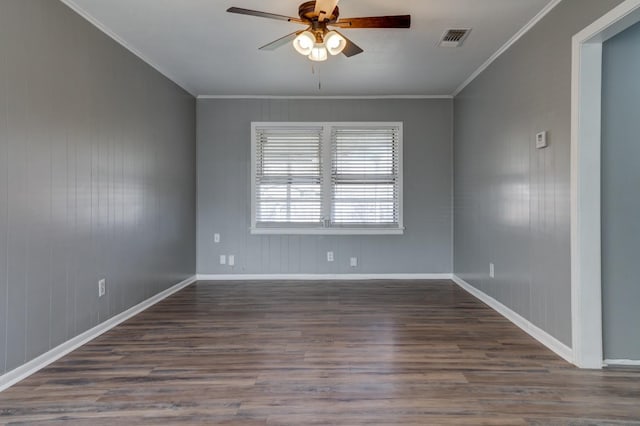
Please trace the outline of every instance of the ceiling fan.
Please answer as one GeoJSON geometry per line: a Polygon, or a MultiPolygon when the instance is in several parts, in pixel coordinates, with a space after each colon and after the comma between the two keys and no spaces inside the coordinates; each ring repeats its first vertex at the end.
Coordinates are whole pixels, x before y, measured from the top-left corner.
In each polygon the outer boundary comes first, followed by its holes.
{"type": "Polygon", "coordinates": [[[369,17],[347,18],[339,18],[338,0],[317,0],[315,1],[306,1],[299,6],[298,18],[265,12],[233,7],[229,8],[227,12],[286,21],[307,26],[305,30],[299,30],[278,39],[259,48],[261,50],[274,50],[290,42],[299,53],[306,56],[313,61],[323,61],[328,58],[328,54],[335,55],[342,53],[348,57],[362,53],[363,49],[358,46],[338,31],[328,27],[335,27],[343,29],[370,28],[410,28],[411,16],[407,15],[369,17]]]}

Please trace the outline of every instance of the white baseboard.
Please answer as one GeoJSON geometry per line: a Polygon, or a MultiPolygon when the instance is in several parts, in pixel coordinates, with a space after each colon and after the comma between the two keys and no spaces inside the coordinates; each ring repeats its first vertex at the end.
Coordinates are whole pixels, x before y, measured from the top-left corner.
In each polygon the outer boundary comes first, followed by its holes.
{"type": "Polygon", "coordinates": [[[226,281],[249,280],[381,280],[385,279],[390,280],[448,280],[452,279],[452,274],[445,273],[443,274],[417,273],[394,273],[390,274],[197,274],[198,281],[226,281]]]}
{"type": "Polygon", "coordinates": [[[604,365],[607,366],[640,366],[640,360],[620,359],[605,359],[604,361],[604,365]]]}
{"type": "Polygon", "coordinates": [[[451,279],[462,288],[489,306],[538,341],[567,361],[574,364],[573,349],[561,342],[520,315],[492,297],[474,287],[459,277],[454,274],[451,279]]]}
{"type": "Polygon", "coordinates": [[[195,275],[161,292],[88,330],[50,350],[34,359],[0,376],[0,392],[33,374],[76,349],[92,340],[130,318],[145,310],[196,281],[195,275]]]}

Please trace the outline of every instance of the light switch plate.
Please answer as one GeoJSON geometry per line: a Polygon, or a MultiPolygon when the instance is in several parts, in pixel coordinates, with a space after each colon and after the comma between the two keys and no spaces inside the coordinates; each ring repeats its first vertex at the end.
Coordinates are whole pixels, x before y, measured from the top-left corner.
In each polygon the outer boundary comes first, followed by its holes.
{"type": "Polygon", "coordinates": [[[536,134],[536,148],[539,149],[545,148],[548,146],[547,139],[547,133],[548,132],[544,131],[536,134]]]}

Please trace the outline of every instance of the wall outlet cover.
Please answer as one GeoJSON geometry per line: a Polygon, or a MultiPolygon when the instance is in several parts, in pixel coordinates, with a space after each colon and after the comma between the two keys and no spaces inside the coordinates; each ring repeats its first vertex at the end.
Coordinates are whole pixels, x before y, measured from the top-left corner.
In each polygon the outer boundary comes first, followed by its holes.
{"type": "Polygon", "coordinates": [[[334,252],[332,251],[328,251],[327,254],[327,261],[329,262],[333,262],[334,260],[334,252]]]}
{"type": "Polygon", "coordinates": [[[100,279],[98,283],[98,297],[103,297],[106,293],[106,279],[100,279]]]}
{"type": "Polygon", "coordinates": [[[226,255],[222,254],[224,255],[220,255],[219,260],[219,261],[221,265],[225,265],[227,262],[226,255]]]}

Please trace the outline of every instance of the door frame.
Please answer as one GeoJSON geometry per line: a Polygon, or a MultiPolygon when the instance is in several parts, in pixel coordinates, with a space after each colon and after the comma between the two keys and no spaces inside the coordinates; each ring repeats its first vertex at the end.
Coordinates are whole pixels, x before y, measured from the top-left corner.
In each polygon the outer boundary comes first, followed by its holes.
{"type": "Polygon", "coordinates": [[[571,126],[571,287],[572,343],[574,362],[578,367],[598,369],[603,367],[602,306],[601,253],[601,133],[602,46],[605,41],[640,21],[640,0],[626,0],[572,38],[572,103],[571,126]]]}

